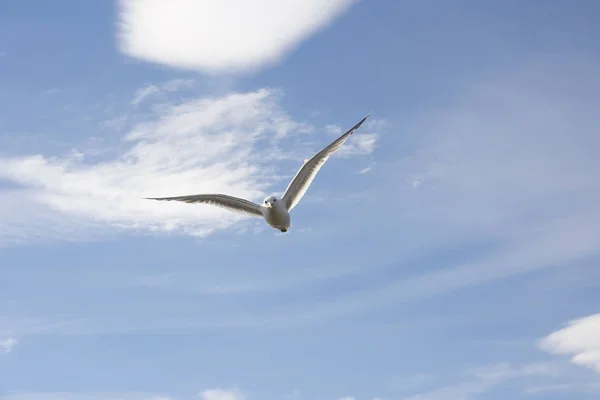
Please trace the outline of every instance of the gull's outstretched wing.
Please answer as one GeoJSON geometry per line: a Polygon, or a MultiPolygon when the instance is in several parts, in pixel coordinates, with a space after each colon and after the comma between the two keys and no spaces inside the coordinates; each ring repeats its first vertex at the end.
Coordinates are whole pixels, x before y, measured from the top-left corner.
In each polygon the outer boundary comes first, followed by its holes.
{"type": "Polygon", "coordinates": [[[203,203],[212,205],[246,215],[258,217],[263,217],[262,208],[260,205],[247,200],[222,194],[199,194],[195,195],[189,195],[172,197],[152,198],[147,198],[145,199],[164,201],[179,201],[189,203],[203,203]]]}
{"type": "Polygon", "coordinates": [[[370,115],[369,113],[353,127],[311,158],[307,160],[297,173],[288,186],[282,198],[287,209],[289,211],[295,207],[304,195],[320,169],[328,159],[331,154],[337,151],[354,131],[359,128],[370,115]]]}

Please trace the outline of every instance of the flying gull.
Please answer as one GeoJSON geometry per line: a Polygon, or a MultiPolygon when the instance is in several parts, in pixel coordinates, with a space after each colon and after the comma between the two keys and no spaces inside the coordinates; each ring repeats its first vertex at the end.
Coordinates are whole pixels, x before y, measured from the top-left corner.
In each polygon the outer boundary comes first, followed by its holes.
{"type": "Polygon", "coordinates": [[[262,205],[243,199],[223,194],[204,194],[188,195],[172,197],[146,198],[150,200],[171,201],[180,201],[188,203],[203,203],[227,209],[245,215],[263,218],[273,228],[286,232],[291,226],[290,211],[299,203],[320,169],[328,159],[330,155],[339,150],[345,141],[361,126],[371,113],[369,113],[353,127],[334,141],[317,153],[311,158],[306,160],[288,186],[282,197],[270,196],[265,199],[262,205]]]}

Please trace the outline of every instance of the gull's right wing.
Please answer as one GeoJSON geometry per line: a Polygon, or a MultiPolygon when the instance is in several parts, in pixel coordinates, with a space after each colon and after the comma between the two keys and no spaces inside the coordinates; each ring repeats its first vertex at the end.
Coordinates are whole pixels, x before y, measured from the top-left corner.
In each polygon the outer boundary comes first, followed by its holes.
{"type": "Polygon", "coordinates": [[[188,195],[172,197],[150,198],[145,199],[164,201],[179,201],[189,203],[201,203],[208,204],[249,216],[259,217],[263,217],[262,207],[259,205],[250,201],[243,199],[222,194],[199,194],[195,195],[188,195]]]}
{"type": "Polygon", "coordinates": [[[337,151],[354,131],[358,129],[370,115],[369,113],[353,127],[312,157],[305,162],[288,186],[282,198],[287,209],[289,211],[295,207],[304,195],[320,169],[325,163],[331,154],[337,151]]]}

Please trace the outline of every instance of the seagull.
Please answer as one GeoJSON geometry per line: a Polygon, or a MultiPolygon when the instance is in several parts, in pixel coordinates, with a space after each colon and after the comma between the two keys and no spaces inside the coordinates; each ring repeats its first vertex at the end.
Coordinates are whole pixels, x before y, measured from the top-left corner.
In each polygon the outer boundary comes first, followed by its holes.
{"type": "Polygon", "coordinates": [[[370,111],[362,120],[342,135],[309,159],[305,160],[302,166],[287,187],[282,197],[270,196],[265,198],[262,205],[244,199],[223,194],[200,194],[171,197],[164,197],[144,198],[148,200],[169,201],[179,201],[189,203],[200,203],[209,204],[248,216],[264,218],[267,224],[273,228],[285,233],[291,226],[290,212],[300,201],[316,176],[318,172],[328,159],[330,155],[339,150],[344,143],[365,121],[371,115],[370,111]]]}

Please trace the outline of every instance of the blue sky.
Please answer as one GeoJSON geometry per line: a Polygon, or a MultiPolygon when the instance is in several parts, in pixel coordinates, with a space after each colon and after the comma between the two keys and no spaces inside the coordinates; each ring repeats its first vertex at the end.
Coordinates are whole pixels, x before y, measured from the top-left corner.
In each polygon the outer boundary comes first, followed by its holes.
{"type": "Polygon", "coordinates": [[[400,400],[593,399],[600,394],[600,317],[599,300],[600,178],[598,174],[600,84],[599,3],[592,1],[396,1],[195,1],[190,0],[101,2],[17,0],[0,3],[0,399],[7,400],[293,400],[400,400]],[[139,197],[221,192],[256,200],[282,192],[303,161],[372,110],[370,119],[323,168],[292,216],[292,228],[284,235],[261,222],[207,206],[143,201],[139,197]]]}

